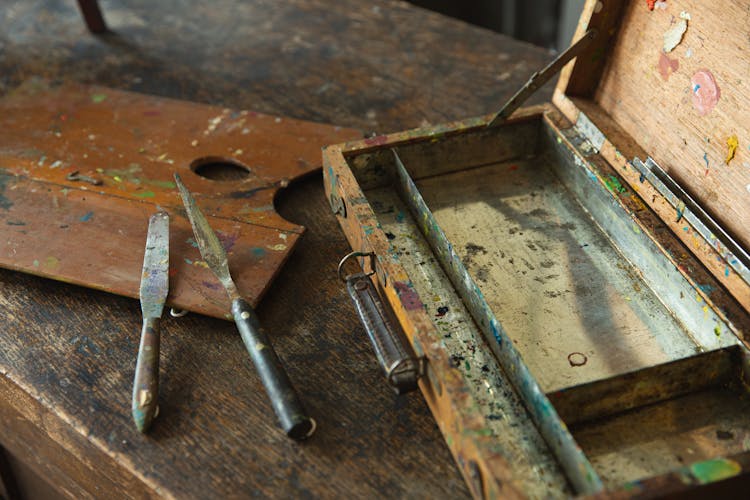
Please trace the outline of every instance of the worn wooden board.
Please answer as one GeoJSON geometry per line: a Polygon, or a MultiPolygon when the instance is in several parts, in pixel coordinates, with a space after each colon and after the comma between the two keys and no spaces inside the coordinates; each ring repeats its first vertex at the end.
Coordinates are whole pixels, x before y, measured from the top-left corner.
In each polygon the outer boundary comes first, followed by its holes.
{"type": "Polygon", "coordinates": [[[202,260],[173,182],[173,173],[179,172],[223,242],[229,257],[230,268],[242,294],[255,306],[294,247],[305,228],[282,219],[274,210],[273,200],[278,190],[295,178],[318,169],[320,146],[361,136],[356,130],[166,99],[96,87],[76,86],[52,87],[33,81],[0,100],[0,227],[0,266],[137,298],[149,215],[162,208],[170,212],[170,291],[168,301],[173,306],[218,317],[228,315],[229,301],[222,287],[202,260]],[[237,165],[236,173],[247,176],[237,180],[218,180],[201,176],[199,167],[214,161],[227,161],[237,165]],[[99,184],[68,178],[73,172],[95,179],[99,184]]]}

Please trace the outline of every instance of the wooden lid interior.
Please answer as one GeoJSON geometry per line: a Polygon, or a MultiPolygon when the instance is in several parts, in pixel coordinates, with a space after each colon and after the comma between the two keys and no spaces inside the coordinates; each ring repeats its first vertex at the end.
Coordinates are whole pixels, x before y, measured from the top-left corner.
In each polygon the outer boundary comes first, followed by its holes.
{"type": "Polygon", "coordinates": [[[745,2],[707,2],[692,0],[658,2],[652,11],[646,1],[605,1],[587,0],[575,38],[579,38],[588,29],[597,28],[599,35],[586,52],[565,68],[558,83],[553,101],[574,123],[582,110],[629,161],[636,155],[650,156],[705,208],[745,248],[750,248],[750,116],[747,112],[750,98],[750,37],[747,26],[750,19],[750,5],[745,2]],[[680,42],[671,50],[665,52],[665,40],[670,34],[680,42]],[[680,40],[678,35],[688,14],[687,27],[680,40]]]}

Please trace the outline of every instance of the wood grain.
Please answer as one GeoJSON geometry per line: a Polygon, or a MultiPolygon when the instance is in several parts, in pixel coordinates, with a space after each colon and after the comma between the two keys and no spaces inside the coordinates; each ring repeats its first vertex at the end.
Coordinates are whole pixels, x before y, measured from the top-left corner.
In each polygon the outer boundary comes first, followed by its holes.
{"type": "MultiPolygon", "coordinates": [[[[418,394],[396,399],[385,385],[364,332],[335,273],[335,264],[350,250],[325,198],[319,173],[283,190],[275,201],[280,215],[309,229],[257,310],[305,403],[320,425],[314,438],[300,447],[277,432],[271,412],[233,324],[196,315],[163,322],[161,414],[150,437],[138,437],[129,420],[129,395],[140,324],[137,301],[5,270],[0,271],[0,304],[4,333],[0,338],[1,401],[10,422],[0,440],[15,455],[74,496],[101,496],[103,491],[131,496],[200,497],[365,497],[464,498],[469,493],[426,405],[418,394]]],[[[381,132],[492,112],[550,57],[544,51],[398,2],[220,0],[206,4],[139,0],[101,2],[112,34],[98,39],[88,35],[74,4],[66,0],[14,1],[4,2],[0,18],[0,93],[34,77],[86,83],[381,132]]],[[[547,89],[535,101],[549,98],[547,89]]]]}
{"type": "Polygon", "coordinates": [[[748,40],[745,27],[750,11],[745,3],[729,3],[719,8],[700,1],[667,2],[667,10],[648,11],[643,2],[628,2],[621,15],[619,33],[613,41],[605,70],[595,90],[588,95],[630,135],[716,218],[724,224],[745,247],[750,246],[750,167],[750,125],[745,114],[750,94],[750,81],[746,78],[748,67],[748,40]],[[703,116],[693,103],[696,90],[690,79],[697,73],[706,70],[712,72],[721,94],[715,108],[703,116]],[[676,21],[683,10],[691,15],[687,30],[680,44],[668,54],[663,54],[663,35],[676,21]],[[733,135],[737,136],[740,144],[733,159],[727,164],[728,147],[727,141],[733,135]],[[668,58],[675,69],[659,70],[661,58],[668,58]]]}

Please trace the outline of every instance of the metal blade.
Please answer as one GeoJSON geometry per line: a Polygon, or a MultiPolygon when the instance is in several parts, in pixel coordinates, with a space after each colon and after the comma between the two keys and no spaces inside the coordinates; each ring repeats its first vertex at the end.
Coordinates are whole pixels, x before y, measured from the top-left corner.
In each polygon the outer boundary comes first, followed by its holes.
{"type": "Polygon", "coordinates": [[[142,313],[144,318],[160,318],[169,289],[168,279],[169,263],[169,215],[165,212],[159,212],[150,216],[140,289],[140,297],[142,313]]]}
{"type": "Polygon", "coordinates": [[[197,205],[194,198],[182,183],[179,175],[175,173],[174,177],[188,215],[200,253],[203,259],[225,288],[231,299],[239,297],[236,287],[231,278],[229,270],[227,256],[223,246],[215,233],[210,226],[206,218],[197,205]]]}

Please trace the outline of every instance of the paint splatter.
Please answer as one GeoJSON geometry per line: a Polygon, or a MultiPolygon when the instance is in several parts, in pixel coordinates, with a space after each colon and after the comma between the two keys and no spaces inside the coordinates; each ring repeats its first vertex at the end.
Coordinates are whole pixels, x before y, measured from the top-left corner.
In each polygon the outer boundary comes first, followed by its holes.
{"type": "Polygon", "coordinates": [[[99,93],[100,94],[92,94],[91,97],[91,101],[94,103],[98,104],[103,102],[107,99],[107,95],[99,93]]]}
{"type": "Polygon", "coordinates": [[[12,226],[25,226],[26,224],[26,223],[22,221],[8,220],[6,223],[7,225],[12,226]]]}
{"type": "Polygon", "coordinates": [[[696,72],[691,79],[691,87],[693,91],[692,101],[693,105],[701,116],[708,114],[714,109],[720,97],[720,90],[712,73],[708,69],[703,69],[696,72]]]}
{"type": "Polygon", "coordinates": [[[656,0],[646,0],[647,6],[650,11],[653,11],[655,6],[656,0]]]}
{"type": "Polygon", "coordinates": [[[226,252],[230,252],[234,246],[239,236],[238,234],[229,234],[217,231],[217,236],[220,241],[226,252]]]}
{"type": "Polygon", "coordinates": [[[739,143],[737,135],[732,135],[727,139],[727,143],[728,149],[727,156],[725,162],[728,165],[731,160],[735,157],[736,151],[739,145],[739,143]]]}
{"type": "Polygon", "coordinates": [[[189,237],[185,242],[194,248],[199,248],[198,245],[198,244],[194,238],[193,237],[189,237]]]}
{"type": "Polygon", "coordinates": [[[137,192],[133,193],[133,196],[140,198],[151,198],[155,197],[155,193],[152,191],[143,191],[141,192],[137,192]]]}
{"type": "Polygon", "coordinates": [[[400,223],[404,222],[405,218],[405,215],[403,211],[399,211],[397,215],[396,216],[396,221],[400,223]]]}
{"type": "Polygon", "coordinates": [[[263,257],[266,253],[265,249],[264,249],[260,247],[255,247],[251,249],[253,256],[258,257],[263,257]]]}
{"type": "Polygon", "coordinates": [[[671,52],[681,42],[688,27],[688,22],[691,18],[689,13],[684,11],[680,13],[680,19],[669,29],[664,33],[663,40],[663,49],[665,53],[671,52]]]}
{"type": "Polygon", "coordinates": [[[267,248],[276,251],[282,251],[286,249],[287,248],[286,245],[282,244],[276,244],[274,245],[267,245],[267,248]]]}
{"type": "Polygon", "coordinates": [[[422,309],[423,305],[416,291],[409,284],[401,282],[394,282],[394,286],[405,309],[408,310],[415,310],[422,309]]]}
{"type": "Polygon", "coordinates": [[[605,184],[610,191],[622,194],[627,192],[627,189],[623,186],[618,178],[614,175],[610,175],[606,181],[605,179],[605,184]]]}
{"type": "Polygon", "coordinates": [[[704,152],[703,158],[706,165],[705,174],[707,177],[710,169],[709,160],[707,154],[707,152],[704,152]]]}
{"type": "Polygon", "coordinates": [[[665,53],[661,53],[657,66],[658,69],[661,76],[664,81],[668,81],[669,77],[679,69],[679,61],[675,59],[670,59],[665,53]]]}
{"type": "Polygon", "coordinates": [[[447,306],[440,306],[442,307],[438,307],[437,310],[436,317],[444,317],[449,311],[449,307],[447,306]]]}
{"type": "Polygon", "coordinates": [[[94,216],[94,212],[92,211],[90,211],[88,212],[82,216],[81,216],[79,220],[82,222],[86,222],[90,221],[93,217],[94,216]]]}
{"type": "Polygon", "coordinates": [[[689,467],[692,474],[700,484],[705,484],[717,481],[738,475],[742,470],[740,464],[735,461],[730,459],[719,458],[695,463],[689,467]]]}
{"type": "Polygon", "coordinates": [[[45,260],[45,266],[50,269],[55,269],[59,266],[59,261],[56,257],[52,256],[48,256],[45,260]]]}
{"type": "Polygon", "coordinates": [[[220,283],[207,281],[203,280],[202,283],[204,287],[214,290],[218,290],[222,289],[222,287],[220,283]]]}

